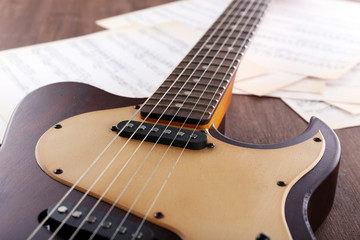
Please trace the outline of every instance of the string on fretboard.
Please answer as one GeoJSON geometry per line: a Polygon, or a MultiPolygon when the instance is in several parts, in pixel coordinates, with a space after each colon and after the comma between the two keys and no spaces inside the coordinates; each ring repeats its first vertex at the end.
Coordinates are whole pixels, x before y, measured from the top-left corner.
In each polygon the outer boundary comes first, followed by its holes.
{"type": "Polygon", "coordinates": [[[161,115],[163,120],[170,120],[176,114],[174,121],[181,122],[186,119],[187,123],[198,123],[205,124],[209,121],[235,74],[242,57],[252,36],[266,9],[269,2],[268,0],[247,0],[243,1],[235,0],[228,7],[212,25],[203,36],[157,90],[142,108],[141,113],[144,117],[148,116],[157,120],[161,115]]]}

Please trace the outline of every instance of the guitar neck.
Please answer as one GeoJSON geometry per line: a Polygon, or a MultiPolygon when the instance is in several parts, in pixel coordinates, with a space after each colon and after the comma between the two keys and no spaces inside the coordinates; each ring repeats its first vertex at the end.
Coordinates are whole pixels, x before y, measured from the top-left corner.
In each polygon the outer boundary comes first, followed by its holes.
{"type": "MultiPolygon", "coordinates": [[[[195,125],[209,125],[218,113],[225,114],[227,108],[231,97],[232,84],[238,67],[252,37],[270,1],[271,0],[233,0],[226,9],[185,57],[144,105],[141,110],[141,117],[195,125]],[[221,106],[222,110],[218,111],[221,106]]],[[[216,116],[216,119],[222,119],[223,116],[216,116]]]]}

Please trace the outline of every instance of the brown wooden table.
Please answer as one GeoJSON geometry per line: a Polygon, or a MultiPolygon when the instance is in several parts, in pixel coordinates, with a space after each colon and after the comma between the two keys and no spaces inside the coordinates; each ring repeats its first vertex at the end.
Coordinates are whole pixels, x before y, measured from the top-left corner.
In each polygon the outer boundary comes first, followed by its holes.
{"type": "MultiPolygon", "coordinates": [[[[95,24],[95,20],[173,1],[171,0],[51,0],[0,0],[0,50],[13,48],[79,36],[103,30],[95,24]]],[[[226,128],[225,132],[228,137],[245,142],[254,143],[274,143],[288,140],[300,134],[306,128],[307,123],[281,101],[277,99],[248,96],[233,96],[232,103],[226,117],[226,128]]],[[[342,144],[342,157],[334,206],[327,219],[316,233],[317,239],[360,239],[360,126],[336,131],[342,144]]]]}

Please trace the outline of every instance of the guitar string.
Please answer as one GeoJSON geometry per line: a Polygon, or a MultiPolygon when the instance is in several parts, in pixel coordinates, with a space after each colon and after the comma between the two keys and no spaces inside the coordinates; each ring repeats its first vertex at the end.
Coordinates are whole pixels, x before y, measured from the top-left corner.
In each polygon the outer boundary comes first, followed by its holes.
{"type": "MultiPolygon", "coordinates": [[[[92,209],[90,211],[86,217],[85,217],[83,221],[79,226],[79,227],[76,232],[75,231],[71,239],[74,237],[81,227],[85,222],[88,216],[89,217],[93,211],[100,202],[101,200],[112,185],[114,182],[119,176],[121,172],[122,171],[120,171],[117,176],[113,179],[112,183],[110,184],[103,194],[99,199],[92,209]]],[[[161,137],[160,135],[159,140],[161,137]]],[[[224,18],[223,21],[225,20],[224,18]]],[[[101,224],[100,222],[100,224],[99,227],[101,224]]],[[[186,102],[186,99],[185,100],[186,102]]]]}
{"type": "MultiPolygon", "coordinates": [[[[114,204],[118,201],[119,197],[121,197],[121,194],[120,194],[114,204]]],[[[104,217],[102,218],[105,219],[106,219],[107,216],[106,216],[104,217]]],[[[112,208],[113,210],[114,205],[113,204],[112,208]]],[[[108,213],[112,210],[111,209],[110,209],[108,213]]],[[[142,166],[139,166],[138,171],[139,169],[139,168],[142,166]]],[[[136,175],[136,174],[137,173],[133,174],[136,175]]],[[[124,188],[123,192],[125,190],[124,188]]],[[[225,62],[225,59],[224,60],[225,62]]],[[[216,73],[215,72],[215,74],[216,74],[216,73]]],[[[185,122],[186,122],[186,121],[185,120],[185,122]]],[[[131,183],[131,180],[130,181],[131,183]]],[[[100,223],[100,225],[101,225],[101,224],[100,223]]]]}
{"type": "MultiPolygon", "coordinates": [[[[28,240],[32,239],[41,228],[49,219],[56,210],[65,200],[71,193],[79,183],[86,175],[98,161],[103,155],[110,147],[113,143],[119,136],[128,124],[139,114],[142,109],[142,108],[150,99],[149,97],[143,104],[133,115],[127,122],[122,129],[119,130],[119,131],[115,136],[108,144],[83,173],[71,187],[57,203],[44,219],[42,220],[29,236],[27,239],[28,240]]],[[[124,145],[122,149],[119,150],[118,155],[122,150],[132,138],[137,130],[139,130],[139,128],[137,128],[135,132],[132,134],[124,145]]],[[[158,103],[159,104],[170,90],[170,88],[169,88],[159,100],[158,103]]],[[[149,115],[154,111],[157,106],[158,105],[154,105],[154,106],[150,111],[149,115]]],[[[142,123],[146,121],[148,117],[149,116],[146,116],[143,121],[142,123]]],[[[176,79],[173,84],[169,87],[173,87],[176,83],[176,79]]]]}
{"type": "MultiPolygon", "coordinates": [[[[68,195],[64,196],[61,200],[53,209],[49,214],[46,220],[45,218],[42,222],[40,227],[40,225],[38,226],[38,230],[36,228],[34,231],[35,233],[31,235],[28,239],[30,239],[36,234],[36,230],[38,231],[42,225],[45,223],[56,210],[65,199],[68,195]]],[[[77,207],[73,207],[61,224],[56,230],[50,238],[51,239],[56,235],[61,228],[65,222],[71,215],[74,212],[76,208],[77,207]]],[[[135,133],[139,128],[134,132],[134,133],[128,140],[118,153],[113,159],[114,160],[119,153],[123,150],[125,146],[132,138],[135,133]]],[[[162,99],[160,99],[158,103],[160,103],[164,96],[165,96],[178,79],[176,79],[172,85],[171,85],[162,98],[162,99]]],[[[148,115],[143,121],[142,124],[146,121],[148,117],[156,107],[155,105],[152,110],[148,115]]],[[[80,201],[82,201],[87,195],[90,191],[89,189],[88,191],[80,201]]],[[[76,187],[75,183],[73,187],[73,188],[68,191],[72,190],[76,187]]],[[[108,145],[108,148],[104,150],[102,154],[110,147],[108,145]]],[[[188,66],[192,63],[190,62],[186,65],[188,66]]],[[[186,81],[183,86],[184,87],[187,83],[186,81]]],[[[182,90],[181,88],[178,93],[179,94],[182,90]]],[[[112,162],[107,166],[108,168],[112,163],[112,162]]],[[[200,49],[197,51],[199,52],[202,50],[200,49]]],[[[194,59],[196,55],[195,55],[192,60],[194,60],[194,59]]],[[[120,132],[116,135],[119,136],[120,132]]],[[[144,103],[141,108],[145,105],[144,103]]],[[[80,179],[78,182],[82,181],[80,179]]],[[[184,71],[187,68],[185,67],[184,71]]],[[[139,109],[138,113],[141,109],[139,109]]],[[[129,123],[131,120],[127,122],[129,123]]],[[[150,98],[146,101],[147,102],[150,98]]],[[[116,138],[115,136],[114,141],[116,138]]],[[[84,173],[82,176],[85,175],[84,173]]],[[[181,73],[179,76],[180,77],[181,73]]],[[[134,115],[132,118],[133,119],[134,115]]],[[[105,172],[104,170],[103,173],[105,172]]]]}
{"type": "MultiPolygon", "coordinates": [[[[103,155],[110,147],[119,136],[125,128],[140,112],[150,99],[150,97],[146,99],[146,100],[141,106],[133,115],[128,121],[125,125],[117,134],[108,144],[83,173],[71,187],[58,202],[48,214],[38,225],[29,236],[27,239],[28,240],[32,239],[41,228],[49,219],[56,210],[65,200],[71,193],[79,183],[86,175],[99,160],[103,155]]],[[[153,106],[149,113],[144,119],[142,122],[143,123],[147,120],[150,114],[155,110],[158,105],[169,92],[172,87],[177,83],[178,77],[169,87],[163,94],[163,96],[159,99],[157,104],[153,106]]],[[[130,143],[130,141],[136,132],[136,131],[140,129],[138,128],[129,138],[127,142],[123,145],[126,146],[129,141],[130,143]]],[[[191,61],[189,62],[187,66],[189,66],[194,59],[196,55],[195,55],[191,61]]],[[[184,86],[188,83],[187,82],[183,84],[185,85],[184,86]]],[[[201,50],[200,48],[198,52],[202,51],[201,50]]],[[[120,151],[124,150],[122,148],[120,151]]],[[[119,151],[117,155],[120,153],[119,151]]],[[[179,93],[181,90],[180,88],[179,93]]]]}
{"type": "MultiPolygon", "coordinates": [[[[145,222],[151,211],[158,199],[162,191],[170,178],[178,163],[181,157],[190,141],[190,139],[189,139],[186,144],[186,145],[182,150],[182,151],[176,160],[172,167],[172,168],[166,178],[161,187],[150,206],[137,229],[133,235],[132,240],[136,240],[135,239],[138,235],[141,229],[145,222]]],[[[194,133],[199,125],[200,121],[199,122],[192,132],[193,133],[194,133]]],[[[260,6],[262,2],[261,0],[258,0],[258,6],[260,6]]],[[[259,8],[252,12],[255,13],[256,11],[257,10],[261,9],[259,8]]],[[[255,26],[253,26],[252,29],[255,29],[255,26]]],[[[111,240],[115,239],[112,236],[111,240]]],[[[252,2],[256,1],[257,0],[252,0],[252,2]]],[[[202,116],[203,118],[204,116],[204,112],[202,116]]],[[[267,8],[266,5],[264,10],[267,8]]],[[[218,70],[220,68],[219,66],[218,70]]]]}
{"type": "MultiPolygon", "coordinates": [[[[97,231],[98,231],[102,224],[104,222],[108,215],[112,210],[115,206],[114,204],[118,202],[124,192],[137,174],[140,169],[156,145],[158,141],[156,141],[155,145],[151,148],[149,152],[137,169],[127,184],[114,202],[114,203],[107,213],[102,219],[103,219],[98,225],[98,226],[92,236],[93,237],[94,237],[97,231]]],[[[80,227],[84,224],[85,219],[91,215],[91,214],[97,206],[98,204],[102,199],[106,193],[117,179],[119,177],[119,173],[113,180],[110,184],[107,189],[103,194],[102,197],[99,198],[98,201],[93,207],[88,214],[84,219],[80,227]]],[[[72,237],[74,237],[79,230],[78,228],[77,230],[72,237]]],[[[173,119],[169,121],[171,123],[173,119]]],[[[160,139],[162,136],[162,135],[158,138],[160,139]]],[[[175,117],[177,113],[176,113],[174,117],[175,117]]],[[[186,100],[185,98],[184,103],[186,100]]],[[[180,111],[181,109],[177,110],[180,111]]]]}
{"type": "MultiPolygon", "coordinates": [[[[176,160],[171,170],[162,185],[159,191],[155,197],[148,210],[142,220],[136,231],[133,235],[132,240],[134,240],[139,233],[145,221],[160,195],[165,186],[176,167],[182,155],[186,148],[186,147],[190,141],[190,139],[186,142],[186,146],[182,149],[182,151],[176,160]]],[[[160,164],[163,159],[164,159],[174,140],[173,141],[164,154],[162,158],[154,170],[152,174],[141,190],[135,201],[132,206],[133,207],[138,199],[139,199],[144,190],[146,186],[150,181],[156,170],[160,164]]],[[[118,231],[121,227],[121,225],[119,225],[113,235],[111,239],[112,240],[113,240],[118,231]]],[[[196,126],[192,132],[192,134],[194,133],[199,125],[200,121],[199,122],[196,126]]],[[[126,217],[129,215],[132,209],[130,208],[127,213],[126,217]]],[[[252,12],[255,13],[257,9],[256,9],[252,12]]],[[[257,2],[260,3],[257,5],[260,5],[261,1],[257,2]]],[[[184,124],[180,127],[183,128],[184,124]]],[[[203,118],[204,116],[204,112],[202,116],[203,118]]],[[[218,69],[218,71],[220,67],[219,65],[218,69]]],[[[122,221],[123,225],[124,221],[122,221]]]]}

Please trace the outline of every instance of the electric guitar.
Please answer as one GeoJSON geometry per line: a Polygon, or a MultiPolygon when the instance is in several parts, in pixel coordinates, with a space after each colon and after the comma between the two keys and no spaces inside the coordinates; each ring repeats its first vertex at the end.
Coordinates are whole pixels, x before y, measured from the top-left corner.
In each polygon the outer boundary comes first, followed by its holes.
{"type": "Polygon", "coordinates": [[[75,83],[58,83],[41,88],[28,95],[18,106],[9,124],[3,144],[0,149],[0,239],[203,239],[314,239],[313,233],[325,219],[331,208],[335,192],[340,155],[340,146],[337,135],[325,124],[314,117],[307,129],[302,135],[284,143],[265,145],[246,144],[227,138],[218,131],[231,100],[232,87],[237,69],[247,46],[268,5],[268,0],[234,0],[150,98],[138,99],[116,96],[85,84],[75,83]]]}

